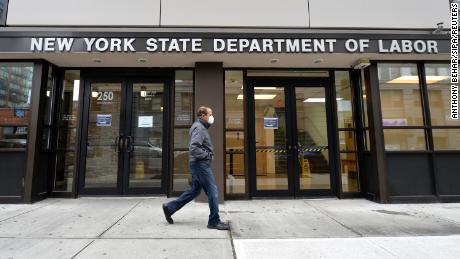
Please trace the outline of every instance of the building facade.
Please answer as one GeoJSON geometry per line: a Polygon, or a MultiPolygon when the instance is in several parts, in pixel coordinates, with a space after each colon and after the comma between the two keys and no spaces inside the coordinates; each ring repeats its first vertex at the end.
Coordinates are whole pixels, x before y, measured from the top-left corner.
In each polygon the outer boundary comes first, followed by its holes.
{"type": "Polygon", "coordinates": [[[119,0],[42,0],[0,0],[0,202],[31,202],[50,197],[162,195],[176,196],[189,187],[188,156],[188,130],[194,120],[196,108],[203,105],[212,107],[216,120],[210,130],[216,150],[213,169],[222,199],[250,199],[256,197],[363,197],[380,203],[460,201],[460,120],[451,117],[451,2],[435,0],[378,1],[372,0],[331,1],[309,0],[265,1],[219,0],[137,0],[128,2],[119,0]]]}

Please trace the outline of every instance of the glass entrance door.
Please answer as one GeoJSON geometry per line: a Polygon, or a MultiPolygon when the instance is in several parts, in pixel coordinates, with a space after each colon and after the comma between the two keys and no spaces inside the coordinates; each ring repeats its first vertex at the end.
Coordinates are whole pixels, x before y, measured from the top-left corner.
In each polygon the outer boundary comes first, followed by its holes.
{"type": "Polygon", "coordinates": [[[326,90],[329,83],[327,79],[294,81],[295,80],[265,79],[248,80],[250,103],[253,127],[253,141],[250,141],[250,148],[249,161],[255,161],[250,169],[251,179],[251,191],[253,196],[284,196],[332,195],[332,187],[329,141],[328,99],[326,90]]]}
{"type": "Polygon", "coordinates": [[[85,175],[82,183],[85,189],[91,190],[98,189],[102,190],[108,194],[114,194],[120,191],[118,186],[119,178],[119,169],[121,165],[120,154],[122,147],[122,141],[121,137],[122,128],[121,121],[122,100],[124,96],[121,82],[91,82],[90,86],[89,111],[87,121],[86,156],[85,175]]]}
{"type": "Polygon", "coordinates": [[[161,189],[163,181],[164,155],[163,126],[164,128],[164,101],[165,97],[164,90],[164,83],[151,83],[140,82],[129,84],[128,105],[127,113],[126,146],[125,159],[124,186],[125,192],[132,193],[148,193],[153,189],[161,189]]]}
{"type": "Polygon", "coordinates": [[[138,81],[121,80],[117,81],[87,80],[85,97],[89,101],[86,107],[87,115],[83,119],[83,141],[84,145],[82,153],[84,167],[80,170],[79,193],[84,194],[106,195],[115,194],[121,195],[126,194],[150,194],[163,192],[166,175],[164,169],[166,164],[165,153],[164,129],[165,125],[163,113],[166,112],[165,102],[166,98],[165,89],[165,82],[148,80],[138,81]]]}
{"type": "Polygon", "coordinates": [[[327,106],[330,102],[326,96],[326,86],[312,86],[308,84],[298,84],[291,90],[295,96],[295,123],[294,134],[293,138],[295,142],[294,145],[296,177],[296,193],[300,195],[317,194],[331,194],[331,171],[329,151],[329,147],[327,106]]]}

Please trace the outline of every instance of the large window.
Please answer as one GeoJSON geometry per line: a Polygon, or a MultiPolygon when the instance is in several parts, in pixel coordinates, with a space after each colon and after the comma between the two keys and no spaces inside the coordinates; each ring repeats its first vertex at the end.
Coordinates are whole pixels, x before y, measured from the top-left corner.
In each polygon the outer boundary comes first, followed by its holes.
{"type": "Polygon", "coordinates": [[[239,194],[244,194],[246,191],[246,179],[244,158],[245,156],[244,147],[245,140],[244,129],[244,105],[243,98],[237,98],[243,95],[243,71],[239,70],[237,71],[225,71],[225,118],[226,138],[225,142],[226,150],[225,149],[226,191],[226,195],[239,194]]]}
{"type": "Polygon", "coordinates": [[[424,63],[425,76],[424,81],[420,83],[417,64],[400,64],[380,63],[378,67],[380,93],[385,144],[385,149],[390,151],[411,150],[426,150],[431,140],[427,142],[428,137],[432,138],[433,145],[428,148],[435,150],[460,150],[460,120],[451,120],[450,115],[450,76],[449,63],[424,63]],[[422,100],[424,94],[429,98],[424,107],[422,100]],[[424,117],[429,111],[430,117],[424,117]]]}
{"type": "Polygon", "coordinates": [[[31,98],[31,94],[33,70],[33,63],[0,63],[0,149],[25,149],[27,144],[27,139],[31,98]]]}
{"type": "Polygon", "coordinates": [[[361,100],[360,105],[362,113],[361,116],[362,121],[363,125],[363,132],[362,130],[364,145],[364,150],[366,151],[370,151],[369,123],[368,114],[368,105],[367,100],[368,86],[366,82],[365,77],[364,70],[361,70],[360,75],[361,73],[360,79],[361,89],[361,100]]]}
{"type": "Polygon", "coordinates": [[[450,116],[451,109],[450,102],[451,95],[450,86],[450,71],[449,64],[445,63],[446,64],[425,64],[425,68],[426,80],[429,102],[433,139],[433,146],[434,150],[460,150],[460,120],[453,120],[450,116]]]}
{"type": "MultiPolygon", "coordinates": [[[[76,161],[75,155],[76,150],[77,123],[79,112],[79,97],[81,88],[80,83],[80,72],[77,70],[68,70],[64,72],[64,77],[57,92],[60,95],[55,99],[58,106],[57,111],[57,120],[55,124],[55,134],[57,134],[57,144],[55,148],[56,153],[55,162],[55,175],[53,191],[60,192],[72,192],[73,177],[76,161]]],[[[53,95],[53,93],[47,91],[47,95],[53,95]]]]}
{"type": "Polygon", "coordinates": [[[0,0],[0,26],[4,26],[6,23],[6,14],[8,2],[7,0],[0,0]]]}
{"type": "Polygon", "coordinates": [[[194,121],[194,106],[193,102],[194,98],[193,70],[177,70],[175,74],[174,112],[174,129],[173,136],[174,140],[173,155],[173,192],[180,192],[189,189],[189,179],[190,175],[188,167],[188,151],[189,129],[194,121]]]}
{"type": "Polygon", "coordinates": [[[404,64],[382,63],[378,65],[378,75],[380,92],[382,116],[382,121],[385,143],[385,150],[391,151],[414,150],[426,150],[426,142],[422,102],[419,79],[416,64],[404,64]]]}
{"type": "Polygon", "coordinates": [[[353,92],[351,86],[349,72],[347,71],[335,71],[335,78],[336,100],[337,109],[338,129],[340,160],[342,187],[342,192],[359,192],[359,183],[357,159],[356,134],[356,126],[354,122],[353,99],[353,92]]]}

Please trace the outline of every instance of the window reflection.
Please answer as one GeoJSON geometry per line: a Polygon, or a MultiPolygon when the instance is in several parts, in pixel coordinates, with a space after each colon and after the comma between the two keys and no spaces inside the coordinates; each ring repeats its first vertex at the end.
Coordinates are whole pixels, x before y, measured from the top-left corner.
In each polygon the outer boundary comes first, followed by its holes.
{"type": "Polygon", "coordinates": [[[353,116],[352,103],[352,94],[349,75],[349,71],[335,71],[335,77],[336,99],[337,106],[338,128],[354,128],[353,116]]]}
{"type": "Polygon", "coordinates": [[[54,191],[63,192],[72,192],[73,177],[75,166],[76,139],[77,131],[77,122],[79,107],[80,81],[80,71],[76,70],[68,70],[64,72],[64,78],[60,85],[58,101],[55,103],[59,104],[58,108],[57,131],[57,150],[56,159],[54,191]]]}
{"type": "Polygon", "coordinates": [[[433,126],[441,126],[445,125],[460,126],[460,120],[454,120],[450,118],[451,110],[450,102],[451,102],[450,74],[449,64],[426,64],[425,66],[427,87],[428,91],[429,100],[431,117],[431,121],[433,126]]]}
{"type": "Polygon", "coordinates": [[[141,187],[143,188],[156,187],[161,187],[163,153],[163,130],[164,84],[160,83],[135,83],[133,86],[131,124],[130,136],[132,137],[133,152],[129,152],[130,159],[129,188],[141,187]]]}
{"type": "Polygon", "coordinates": [[[27,143],[27,136],[29,119],[33,69],[33,64],[29,63],[0,63],[0,148],[25,148],[27,143]]]}
{"type": "Polygon", "coordinates": [[[173,131],[174,138],[173,161],[173,191],[178,192],[188,190],[190,183],[190,175],[188,167],[188,146],[189,136],[188,132],[191,125],[194,121],[193,86],[193,70],[177,70],[175,73],[174,113],[174,133],[173,131]]]}
{"type": "Polygon", "coordinates": [[[390,151],[415,150],[425,150],[426,148],[425,133],[423,129],[384,129],[385,150],[390,151]]]}
{"type": "Polygon", "coordinates": [[[433,129],[433,139],[434,149],[437,150],[459,150],[460,148],[460,128],[454,128],[450,129],[433,129]]]}
{"type": "Polygon", "coordinates": [[[356,127],[353,113],[354,109],[353,102],[353,91],[350,80],[350,76],[348,71],[335,71],[336,106],[337,110],[339,146],[340,156],[340,163],[341,167],[340,169],[342,181],[342,192],[358,192],[359,190],[358,168],[356,159],[357,155],[357,151],[355,139],[356,139],[356,127]]]}
{"type": "Polygon", "coordinates": [[[421,99],[421,94],[417,68],[416,64],[401,64],[383,63],[378,65],[378,73],[381,103],[382,117],[382,123],[384,130],[385,149],[389,151],[420,150],[426,150],[426,143],[425,132],[423,128],[424,124],[421,99]],[[404,128],[408,126],[418,126],[420,129],[408,128],[404,128]]]}
{"type": "Polygon", "coordinates": [[[285,90],[284,86],[274,87],[270,85],[266,86],[262,85],[254,89],[255,132],[256,156],[256,186],[257,190],[288,190],[288,162],[286,122],[285,90]]]}
{"type": "Polygon", "coordinates": [[[355,132],[351,130],[348,130],[344,131],[340,131],[338,132],[339,136],[339,150],[342,151],[356,151],[355,138],[355,132]]]}
{"type": "Polygon", "coordinates": [[[383,126],[423,126],[423,120],[419,82],[416,64],[385,64],[378,64],[378,72],[380,92],[383,126]]]}
{"type": "Polygon", "coordinates": [[[246,182],[244,158],[245,157],[244,146],[245,139],[244,132],[244,109],[243,94],[243,71],[225,71],[225,103],[226,142],[226,194],[242,194],[246,192],[246,182]]]}
{"type": "Polygon", "coordinates": [[[299,163],[300,181],[300,190],[317,189],[330,189],[330,183],[331,175],[329,154],[328,152],[329,146],[327,133],[328,133],[326,110],[326,96],[325,87],[296,87],[295,91],[296,101],[297,144],[299,148],[297,154],[299,163]]]}
{"type": "Polygon", "coordinates": [[[0,26],[5,25],[6,15],[6,4],[5,0],[0,0],[0,26]]]}
{"type": "Polygon", "coordinates": [[[342,181],[342,191],[345,192],[357,192],[359,191],[359,187],[358,183],[359,183],[358,175],[357,154],[355,153],[341,153],[340,156],[340,163],[342,175],[341,179],[342,181]]]}

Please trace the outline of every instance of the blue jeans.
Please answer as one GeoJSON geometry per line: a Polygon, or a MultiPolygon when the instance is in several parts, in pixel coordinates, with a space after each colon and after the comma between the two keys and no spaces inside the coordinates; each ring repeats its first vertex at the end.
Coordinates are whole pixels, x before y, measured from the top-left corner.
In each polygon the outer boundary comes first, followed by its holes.
{"type": "Polygon", "coordinates": [[[211,170],[210,165],[210,161],[189,161],[189,167],[191,171],[192,179],[192,184],[191,189],[186,191],[177,199],[166,204],[166,206],[171,214],[176,212],[199,195],[202,188],[208,197],[208,201],[210,210],[208,224],[214,225],[220,222],[218,203],[218,192],[214,177],[211,170]]]}

